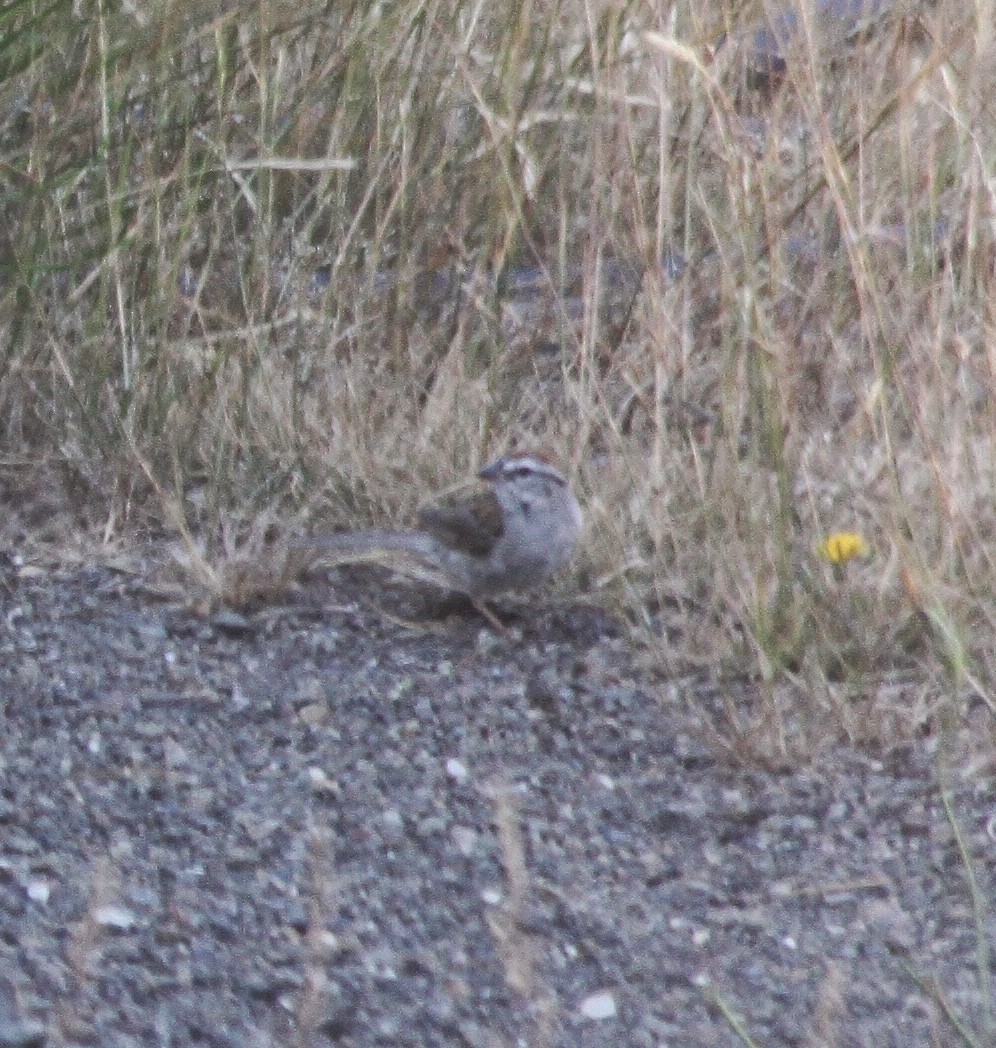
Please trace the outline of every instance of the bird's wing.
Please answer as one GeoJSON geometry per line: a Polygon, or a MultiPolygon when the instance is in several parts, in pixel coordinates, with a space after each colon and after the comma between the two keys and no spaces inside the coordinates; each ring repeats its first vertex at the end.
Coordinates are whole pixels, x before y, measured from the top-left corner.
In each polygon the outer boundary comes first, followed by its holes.
{"type": "Polygon", "coordinates": [[[424,530],[448,547],[478,556],[487,556],[504,531],[501,508],[497,498],[492,491],[482,491],[449,504],[445,503],[423,509],[419,515],[419,523],[424,530]]]}

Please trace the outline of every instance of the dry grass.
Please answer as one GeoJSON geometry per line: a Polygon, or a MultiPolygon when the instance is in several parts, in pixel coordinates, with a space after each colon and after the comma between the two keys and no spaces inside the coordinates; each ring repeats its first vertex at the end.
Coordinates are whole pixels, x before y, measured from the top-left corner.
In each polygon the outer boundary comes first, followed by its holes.
{"type": "Polygon", "coordinates": [[[793,760],[834,739],[881,746],[959,720],[973,695],[994,708],[994,221],[993,2],[917,4],[852,45],[829,42],[806,16],[781,87],[763,94],[744,87],[745,27],[766,5],[470,2],[187,4],[165,0],[147,12],[58,2],[35,17],[16,5],[1,15],[6,239],[0,317],[7,349],[0,378],[4,446],[10,461],[58,463],[87,494],[105,538],[151,525],[191,536],[209,551],[254,535],[272,518],[292,531],[407,518],[427,491],[450,484],[523,434],[560,454],[586,497],[592,525],[575,580],[627,614],[655,663],[762,681],[758,708],[734,703],[714,726],[742,759],[793,760]],[[833,566],[816,552],[826,534],[855,530],[871,547],[866,559],[833,566]],[[514,288],[528,266],[546,290],[527,302],[514,288]],[[621,289],[610,280],[614,262],[642,272],[642,281],[621,289]],[[671,251],[688,262],[677,278],[656,262],[671,251]]]}

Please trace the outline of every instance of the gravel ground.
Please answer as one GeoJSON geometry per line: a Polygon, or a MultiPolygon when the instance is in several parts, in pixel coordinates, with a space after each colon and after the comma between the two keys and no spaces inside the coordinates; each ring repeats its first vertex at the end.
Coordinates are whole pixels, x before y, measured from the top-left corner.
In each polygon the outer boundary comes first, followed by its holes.
{"type": "MultiPolygon", "coordinates": [[[[994,917],[974,915],[968,873],[941,799],[930,741],[879,757],[837,752],[798,772],[775,774],[727,768],[697,739],[686,698],[707,681],[655,681],[638,671],[620,629],[605,613],[585,607],[546,607],[517,615],[500,634],[473,613],[404,627],[383,610],[408,608],[393,586],[375,591],[354,572],[316,581],[258,615],[202,618],[151,591],[140,575],[98,567],[43,571],[9,564],[0,636],[3,719],[0,879],[0,1044],[177,1045],[733,1046],[743,1044],[736,1023],[760,1045],[910,1046],[963,1044],[924,987],[934,987],[984,1046],[996,1041],[980,978],[980,939],[996,942],[994,917]]],[[[953,805],[981,897],[992,900],[995,882],[993,782],[979,773],[950,783],[953,805]]]]}

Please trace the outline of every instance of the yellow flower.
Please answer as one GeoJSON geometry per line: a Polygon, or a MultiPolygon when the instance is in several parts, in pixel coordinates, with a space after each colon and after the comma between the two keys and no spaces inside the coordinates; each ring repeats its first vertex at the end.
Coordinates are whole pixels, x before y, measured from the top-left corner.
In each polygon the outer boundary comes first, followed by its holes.
{"type": "Polygon", "coordinates": [[[820,554],[831,563],[837,565],[843,564],[853,559],[866,556],[869,550],[867,543],[860,534],[849,532],[833,532],[818,547],[820,554]]]}

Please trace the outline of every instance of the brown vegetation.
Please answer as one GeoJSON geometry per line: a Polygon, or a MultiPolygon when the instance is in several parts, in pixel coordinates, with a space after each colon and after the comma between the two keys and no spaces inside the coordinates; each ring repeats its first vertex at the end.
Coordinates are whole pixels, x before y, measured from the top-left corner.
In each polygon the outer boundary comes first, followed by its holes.
{"type": "Polygon", "coordinates": [[[993,3],[900,4],[870,32],[824,40],[804,12],[780,82],[753,91],[744,70],[764,5],[416,2],[189,5],[166,1],[146,7],[56,4],[36,18],[17,5],[3,19],[4,280],[0,308],[6,350],[0,384],[9,506],[27,498],[25,476],[43,464],[105,542],[154,524],[205,552],[197,580],[231,578],[206,566],[277,519],[290,532],[410,518],[423,495],[464,476],[520,436],[552,446],[584,493],[591,523],[577,577],[564,583],[624,611],[656,664],[760,679],[766,699],[757,710],[733,708],[716,723],[733,752],[782,761],[838,739],[879,746],[960,721],[970,700],[993,709],[994,455],[993,3]],[[834,531],[858,532],[868,556],[834,565],[818,549],[834,531]]]}

